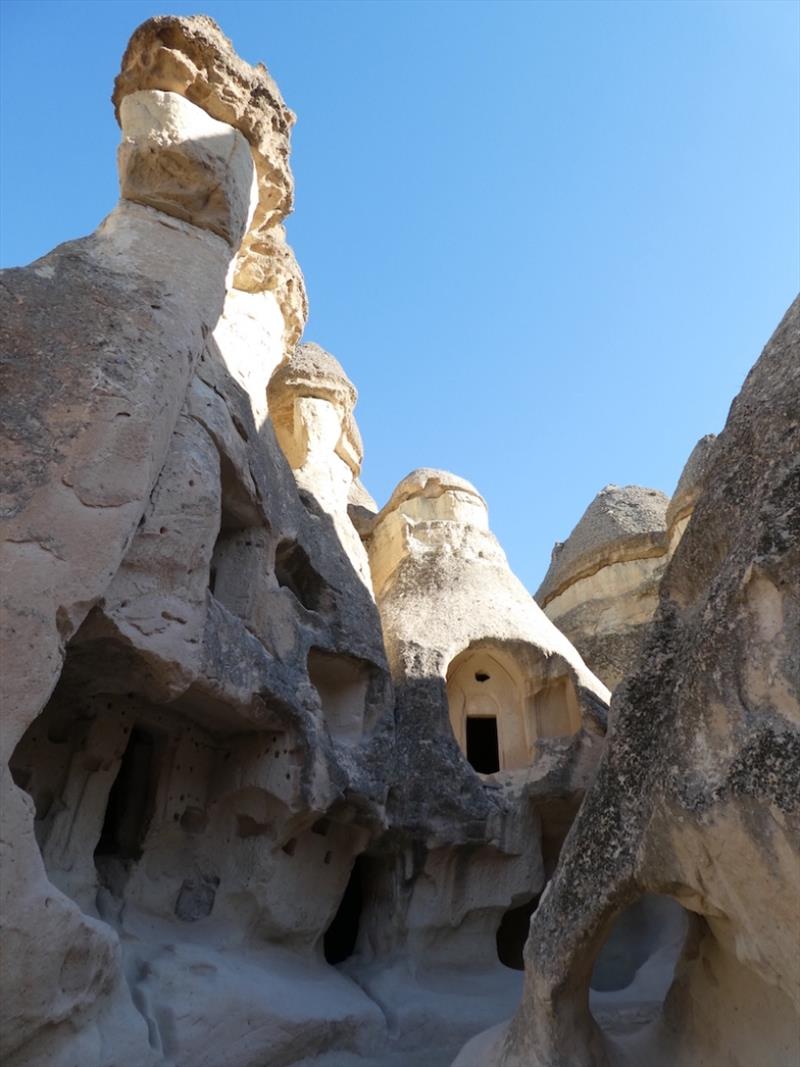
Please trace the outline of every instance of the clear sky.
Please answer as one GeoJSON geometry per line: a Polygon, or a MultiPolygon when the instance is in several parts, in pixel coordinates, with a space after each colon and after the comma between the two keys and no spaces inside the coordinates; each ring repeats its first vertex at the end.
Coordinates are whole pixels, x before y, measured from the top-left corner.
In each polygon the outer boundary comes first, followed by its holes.
{"type": "Polygon", "coordinates": [[[553,542],[565,538],[596,492],[608,483],[649,485],[671,492],[696,438],[721,429],[733,396],[798,288],[800,8],[792,2],[513,3],[409,2],[40,2],[2,2],[2,263],[24,264],[62,241],[90,232],[116,200],[115,147],[119,137],[108,96],[128,35],[150,14],[206,12],[217,20],[246,60],[264,60],[298,118],[292,144],[297,206],[287,228],[307,281],[312,311],[305,339],[317,341],[339,358],[361,392],[357,414],[366,447],[364,481],[381,504],[408,470],[423,465],[450,469],[472,480],[489,501],[492,525],[519,576],[534,591],[544,573],[553,542]]]}

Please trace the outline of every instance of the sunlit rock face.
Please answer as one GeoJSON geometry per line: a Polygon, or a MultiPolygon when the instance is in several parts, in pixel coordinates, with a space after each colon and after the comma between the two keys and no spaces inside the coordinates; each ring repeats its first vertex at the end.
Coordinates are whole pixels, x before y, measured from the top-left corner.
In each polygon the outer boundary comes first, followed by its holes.
{"type": "Polygon", "coordinates": [[[613,696],[611,737],[597,776],[574,825],[552,883],[533,919],[525,951],[526,983],[521,1004],[510,1025],[475,1039],[458,1057],[458,1065],[609,1065],[634,1063],[745,1067],[755,1063],[781,1066],[799,1059],[800,960],[797,945],[800,911],[796,889],[800,850],[800,497],[800,303],[788,311],[735,400],[723,433],[705,445],[703,485],[690,520],[661,582],[658,608],[635,669],[613,696]],[[587,993],[594,963],[615,917],[648,893],[670,897],[688,912],[688,930],[672,983],[654,1019],[646,1027],[609,1028],[590,1013],[587,993]]]}
{"type": "Polygon", "coordinates": [[[665,515],[668,540],[668,555],[672,555],[677,547],[687,527],[697,502],[704,490],[717,435],[709,434],[699,440],[692,451],[684,467],[672,497],[669,502],[665,515]]]}
{"type": "MultiPolygon", "coordinates": [[[[600,754],[606,694],[558,632],[515,590],[523,635],[542,625],[548,641],[474,661],[470,642],[495,635],[487,621],[452,646],[451,708],[464,704],[449,728],[446,676],[425,677],[418,707],[405,700],[403,743],[396,743],[394,693],[367,553],[378,508],[359,480],[363,449],[353,413],[357,393],[337,360],[316,345],[296,345],[307,315],[303,282],[281,226],[293,192],[287,158],[292,117],[265,69],[244,65],[210,19],[163,17],[146,22],[131,39],[113,97],[122,129],[119,204],[94,234],[4,276],[5,391],[11,416],[4,484],[4,718],[2,740],[2,1054],[9,1067],[290,1064],[323,1053],[432,1048],[445,1061],[473,1032],[507,1014],[518,995],[527,923],[600,754]],[[477,699],[510,726],[501,757],[512,778],[478,771],[460,753],[477,699]],[[476,695],[474,675],[488,664],[498,675],[476,695]]],[[[453,532],[482,529],[486,549],[500,562],[482,501],[471,487],[428,502],[413,484],[402,506],[418,519],[443,517],[453,532]]],[[[452,542],[466,566],[475,539],[469,534],[452,542]]]]}
{"type": "Polygon", "coordinates": [[[361,436],[353,415],[357,393],[338,361],[318,345],[306,343],[298,346],[288,359],[280,365],[270,380],[268,392],[270,416],[279,443],[295,475],[299,487],[333,523],[338,538],[363,582],[371,591],[371,579],[367,554],[347,509],[357,489],[363,455],[361,436]]]}
{"type": "Polygon", "coordinates": [[[396,696],[396,737],[389,780],[389,832],[376,842],[364,878],[372,893],[362,915],[358,980],[380,1003],[387,1003],[403,1041],[412,1033],[430,1032],[429,1055],[449,1045],[448,1061],[459,1039],[481,1019],[496,1021],[518,994],[523,947],[530,919],[603,748],[607,692],[515,578],[489,525],[486,503],[470,482],[448,472],[420,468],[402,480],[381,512],[363,526],[396,696]]]}
{"type": "Polygon", "coordinates": [[[490,529],[485,501],[471,484],[448,472],[420,469],[403,479],[373,523],[369,539],[370,559],[389,657],[396,680],[417,675],[447,680],[451,691],[449,723],[461,748],[466,751],[467,719],[495,714],[500,740],[499,769],[518,769],[531,765],[539,738],[574,738],[585,726],[592,735],[597,719],[597,709],[605,706],[609,692],[589,671],[575,650],[544,614],[510,570],[504,553],[490,529]],[[475,678],[489,671],[489,658],[496,664],[494,676],[475,678]]]}
{"type": "Polygon", "coordinates": [[[586,661],[612,690],[633,665],[641,643],[642,633],[655,612],[659,584],[668,559],[666,520],[668,497],[656,490],[633,486],[620,487],[608,485],[598,494],[566,541],[555,546],[550,567],[535,597],[549,618],[577,645],[586,661]]]}
{"type": "Polygon", "coordinates": [[[4,719],[2,737],[3,1055],[8,1064],[248,1063],[303,1053],[386,1029],[380,1010],[321,961],[323,939],[344,892],[355,857],[385,820],[384,766],[392,737],[392,694],[377,608],[330,523],[307,507],[266,416],[268,380],[297,339],[305,313],[302,283],[279,226],[292,201],[287,140],[292,119],[265,70],[244,65],[209,19],[159,18],[146,23],[132,39],[114,95],[122,130],[119,205],[92,236],[63,246],[29,267],[4,272],[4,396],[10,400],[4,481],[4,719]],[[328,976],[327,995],[315,1004],[293,990],[328,976]]]}
{"type": "Polygon", "coordinates": [[[243,63],[211,19],[162,16],[134,32],[116,83],[121,201],[94,233],[2,277],[3,398],[6,410],[2,483],[3,720],[0,735],[0,1054],[6,1067],[226,1067],[447,1064],[471,1036],[520,1009],[502,1047],[483,1039],[477,1063],[780,1066],[795,1059],[789,998],[796,993],[791,880],[797,865],[797,490],[797,311],[791,312],[752,373],[720,439],[700,442],[668,507],[652,493],[631,534],[639,554],[602,565],[641,561],[644,534],[671,556],[639,665],[615,695],[611,748],[606,750],[607,688],[511,573],[478,490],[459,476],[427,468],[411,472],[380,510],[360,481],[363,447],[354,416],[356,390],[338,360],[301,338],[307,311],[303,280],[282,228],[293,199],[288,140],[294,119],[265,68],[243,63]],[[646,1018],[653,1023],[620,1053],[616,1039],[646,1018]],[[682,952],[663,1018],[657,1010],[682,952]]]}
{"type": "Polygon", "coordinates": [[[671,500],[659,491],[635,486],[606,486],[592,502],[566,541],[555,544],[550,567],[535,597],[547,615],[574,644],[591,669],[612,691],[634,667],[658,603],[659,587],[669,561],[685,531],[704,483],[716,435],[705,435],[692,450],[671,500]]]}

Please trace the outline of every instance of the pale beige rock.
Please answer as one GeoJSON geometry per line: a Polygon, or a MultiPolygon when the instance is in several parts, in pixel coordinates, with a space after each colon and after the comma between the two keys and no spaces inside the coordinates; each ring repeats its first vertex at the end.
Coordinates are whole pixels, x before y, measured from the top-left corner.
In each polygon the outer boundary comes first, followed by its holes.
{"type": "Polygon", "coordinates": [[[695,506],[705,487],[706,478],[713,452],[716,435],[710,434],[701,438],[692,451],[684,467],[666,512],[670,556],[674,553],[687,526],[695,506]]]}
{"type": "Polygon", "coordinates": [[[315,957],[357,855],[382,817],[385,788],[376,772],[391,738],[391,693],[376,608],[334,535],[307,513],[266,417],[266,383],[285,350],[285,322],[273,291],[227,295],[237,243],[252,217],[253,164],[241,133],[174,94],[174,88],[129,84],[121,99],[123,191],[130,193],[90,238],[63,247],[30,267],[4,273],[5,389],[10,430],[3,488],[4,709],[1,770],[3,959],[1,1004],[4,1061],[19,1067],[42,1063],[99,1067],[170,1062],[196,1067],[199,1049],[216,1064],[223,1053],[206,1039],[225,1014],[224,1060],[243,1065],[336,1040],[352,1045],[386,1029],[382,1016],[367,998],[332,979],[318,1010],[287,1010],[298,975],[313,988],[331,971],[315,957]],[[209,977],[219,973],[235,994],[225,1002],[209,977]],[[257,953],[258,942],[284,944],[282,953],[257,953]],[[170,191],[165,172],[174,164],[182,179],[170,191]],[[357,673],[357,686],[341,680],[342,670],[357,673]],[[236,963],[224,956],[240,945],[236,963]]]}
{"type": "Polygon", "coordinates": [[[3,931],[0,1052],[7,1067],[300,1067],[444,1066],[467,1038],[511,1012],[526,980],[526,999],[512,1030],[481,1039],[469,1063],[738,1067],[793,1062],[797,976],[790,886],[797,873],[797,546],[791,473],[797,432],[796,311],[749,378],[720,441],[693,453],[653,548],[650,499],[589,545],[576,536],[562,561],[596,571],[569,575],[554,598],[577,605],[586,580],[609,605],[612,627],[639,623],[633,606],[657,561],[685,535],[661,584],[661,603],[640,666],[615,698],[611,748],[604,757],[607,690],[511,573],[476,488],[446,471],[415,470],[380,511],[359,480],[363,447],[353,415],[357,392],[336,360],[316,345],[294,346],[306,316],[303,282],[280,225],[290,203],[289,114],[265,70],[244,65],[210,19],[160,17],[135,32],[115,94],[123,129],[120,203],[92,236],[4,276],[4,399],[10,431],[3,474],[4,705],[0,736],[0,915],[3,931]],[[636,1023],[654,1019],[686,936],[685,952],[664,1018],[633,1034],[636,1023]],[[593,970],[593,960],[617,912],[620,917],[593,970]]]}
{"type": "Polygon", "coordinates": [[[289,354],[302,335],[308,315],[308,303],[303,276],[292,249],[286,242],[284,227],[278,224],[268,229],[252,230],[246,237],[237,259],[234,280],[236,288],[248,293],[270,292],[274,294],[284,319],[286,340],[285,351],[289,354]]]}
{"type": "Polygon", "coordinates": [[[289,163],[289,134],[296,118],[284,103],[277,86],[262,64],[253,67],[241,60],[217,25],[206,16],[162,16],[146,21],[132,36],[122,61],[122,69],[116,80],[113,100],[120,119],[125,98],[142,90],[157,90],[184,97],[217,120],[238,130],[250,145],[258,186],[258,200],[236,264],[234,283],[237,288],[250,293],[273,291],[284,316],[287,355],[301,336],[308,310],[303,278],[281,224],[292,208],[293,184],[289,163]]]}
{"type": "Polygon", "coordinates": [[[543,663],[542,677],[569,676],[575,685],[594,695],[602,705],[609,693],[589,671],[574,648],[541,611],[509,569],[504,553],[489,529],[488,513],[484,500],[469,482],[447,472],[419,469],[403,479],[375,520],[370,537],[370,561],[388,644],[422,643],[440,652],[446,663],[477,641],[524,642],[535,648],[543,663]]]}
{"type": "Polygon", "coordinates": [[[550,567],[535,597],[549,618],[569,637],[595,672],[613,690],[634,664],[646,628],[656,609],[659,584],[669,557],[666,513],[668,498],[661,492],[636,486],[620,487],[608,485],[598,494],[566,541],[555,546],[550,567]]]}
{"type": "Polygon", "coordinates": [[[653,488],[607,486],[597,496],[565,542],[554,546],[551,565],[536,595],[537,602],[580,651],[592,669],[613,690],[634,666],[643,640],[657,606],[659,585],[668,563],[688,525],[695,504],[702,491],[715,436],[707,435],[698,442],[688,459],[671,500],[653,488]]]}
{"type": "MultiPolygon", "coordinates": [[[[124,199],[92,237],[66,245],[26,269],[5,272],[4,350],[7,354],[5,395],[9,397],[2,542],[4,663],[2,752],[4,869],[16,869],[15,881],[3,880],[3,924],[17,946],[3,958],[4,1051],[10,1052],[45,1027],[91,1025],[99,991],[118,989],[122,980],[118,945],[112,931],[84,916],[47,881],[32,838],[32,810],[23,804],[7,773],[7,759],[46,703],[60,674],[66,643],[104,591],[128,547],[165,458],[179,408],[209,331],[220,313],[233,249],[220,236],[124,199]],[[59,975],[70,959],[80,960],[79,977],[62,983],[59,975]],[[46,919],[37,913],[49,901],[46,919]]],[[[242,167],[228,182],[230,218],[240,230],[246,225],[251,175],[242,167]]],[[[118,1026],[145,1034],[133,1006],[124,997],[118,1026]]]]}
{"type": "Polygon", "coordinates": [[[275,372],[269,384],[268,399],[271,420],[279,443],[295,475],[299,488],[311,496],[333,523],[337,534],[361,580],[371,590],[370,567],[364,547],[348,511],[360,471],[363,454],[363,445],[353,413],[358,394],[336,359],[316,344],[302,344],[275,372]]]}
{"type": "MultiPolygon", "coordinates": [[[[369,942],[377,959],[404,959],[410,968],[449,967],[457,986],[457,969],[482,959],[487,997],[497,988],[491,969],[498,929],[507,911],[530,906],[541,890],[603,746],[606,690],[514,577],[489,526],[485,501],[470,483],[447,472],[421,468],[404,479],[372,523],[367,541],[387,651],[396,687],[396,741],[390,791],[394,840],[401,834],[411,845],[403,877],[389,859],[377,873],[376,901],[393,900],[392,930],[382,932],[378,909],[370,922],[369,942]],[[465,758],[467,718],[494,718],[499,742],[493,754],[496,773],[478,774],[465,758]],[[414,842],[424,827],[425,849],[414,842]]],[[[381,989],[381,976],[372,974],[368,988],[381,989]]]]}
{"type": "Polygon", "coordinates": [[[256,228],[281,222],[291,209],[293,185],[289,164],[289,135],[295,119],[293,113],[287,108],[275,83],[262,64],[252,67],[237,56],[228,40],[212,20],[204,16],[179,17],[167,15],[149,19],[138,28],[129,41],[115,85],[113,99],[118,115],[124,98],[140,90],[159,90],[178,94],[207,112],[211,117],[240,131],[250,144],[259,184],[259,203],[255,221],[256,228]]]}
{"type": "Polygon", "coordinates": [[[257,205],[258,188],[249,145],[243,136],[229,125],[214,120],[205,112],[177,94],[150,90],[133,93],[122,99],[119,110],[123,139],[118,152],[121,196],[128,200],[146,205],[218,234],[236,249],[250,225],[257,205]]]}
{"type": "Polygon", "coordinates": [[[261,427],[268,418],[267,385],[276,366],[284,359],[287,345],[286,321],[274,293],[270,291],[247,293],[231,287],[228,292],[222,314],[214,330],[214,338],[228,371],[249,397],[257,427],[261,427]]]}

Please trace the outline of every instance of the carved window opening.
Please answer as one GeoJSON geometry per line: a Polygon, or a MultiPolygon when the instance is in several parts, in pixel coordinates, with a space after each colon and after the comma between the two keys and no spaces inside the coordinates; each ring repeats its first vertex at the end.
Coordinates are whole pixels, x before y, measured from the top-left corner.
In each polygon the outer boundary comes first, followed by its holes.
{"type": "Polygon", "coordinates": [[[279,585],[289,590],[298,602],[307,610],[319,613],[330,611],[332,606],[332,596],[325,582],[313,567],[307,554],[300,544],[290,540],[284,540],[278,543],[275,554],[275,574],[279,585]]]}
{"type": "Polygon", "coordinates": [[[590,981],[590,1010],[601,1027],[608,1016],[612,1018],[622,1007],[634,1009],[644,1024],[659,1014],[673,980],[676,967],[689,931],[689,916],[678,902],[669,897],[646,894],[617,916],[595,961],[590,981]]]}
{"type": "Polygon", "coordinates": [[[253,593],[259,576],[267,572],[269,565],[269,533],[263,526],[243,527],[233,515],[223,510],[221,526],[212,554],[209,573],[209,590],[217,600],[233,614],[248,622],[252,614],[253,593]]]}
{"type": "Polygon", "coordinates": [[[495,773],[500,770],[497,719],[493,716],[468,716],[466,722],[466,749],[467,759],[474,769],[480,773],[489,774],[495,773]]]}
{"type": "Polygon", "coordinates": [[[363,735],[370,682],[370,669],[368,664],[356,658],[319,649],[312,648],[309,654],[307,667],[310,680],[319,694],[324,719],[332,736],[341,743],[350,744],[356,743],[363,735]]]}
{"type": "Polygon", "coordinates": [[[324,936],[323,943],[324,956],[328,963],[334,965],[340,964],[353,955],[357,944],[360,922],[364,901],[364,865],[360,856],[354,863],[348,883],[336,913],[324,936]]]}
{"type": "Polygon", "coordinates": [[[537,907],[540,899],[540,893],[519,906],[511,908],[504,914],[496,935],[497,952],[500,963],[507,967],[520,971],[524,970],[524,947],[528,937],[531,918],[537,907]]]}

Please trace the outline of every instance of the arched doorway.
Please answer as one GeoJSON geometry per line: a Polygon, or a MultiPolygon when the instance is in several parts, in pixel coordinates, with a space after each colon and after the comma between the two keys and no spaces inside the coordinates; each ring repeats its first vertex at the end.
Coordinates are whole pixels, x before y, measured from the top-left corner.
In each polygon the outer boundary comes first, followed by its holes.
{"type": "Polygon", "coordinates": [[[530,746],[526,734],[524,712],[525,706],[523,684],[518,670],[510,659],[493,648],[468,649],[453,660],[447,675],[447,689],[450,720],[454,735],[465,755],[477,772],[487,774],[500,770],[519,769],[530,764],[530,746]]]}

